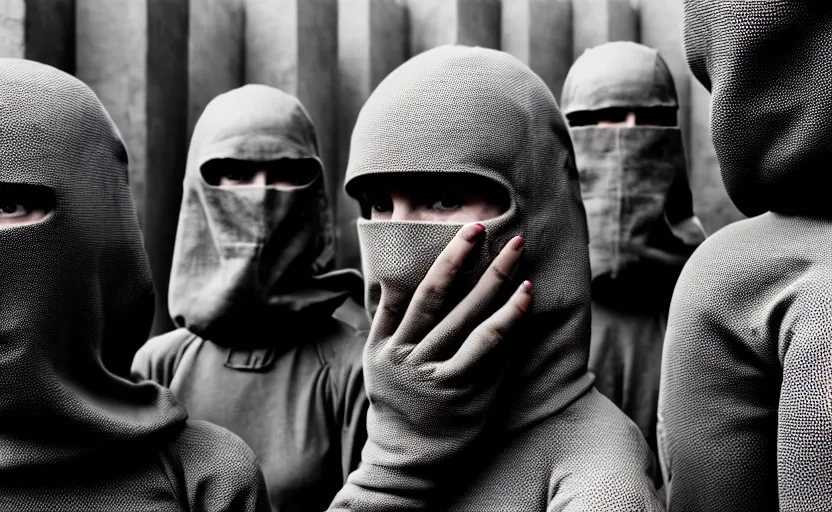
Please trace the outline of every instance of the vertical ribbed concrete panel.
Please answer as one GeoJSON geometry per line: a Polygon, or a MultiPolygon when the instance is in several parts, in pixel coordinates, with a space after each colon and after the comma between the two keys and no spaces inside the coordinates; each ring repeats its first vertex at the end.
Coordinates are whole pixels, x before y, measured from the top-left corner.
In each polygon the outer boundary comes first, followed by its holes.
{"type": "Polygon", "coordinates": [[[572,6],[570,0],[502,0],[502,24],[501,46],[503,50],[513,55],[526,64],[543,79],[559,102],[564,80],[572,63],[573,54],[572,17],[572,6]]]}
{"type": "Polygon", "coordinates": [[[148,0],[76,0],[76,75],[94,90],[112,117],[126,144],[129,158],[129,180],[141,222],[144,228],[147,142],[147,122],[148,0]]]}
{"type": "Polygon", "coordinates": [[[0,0],[0,57],[7,58],[25,58],[26,43],[25,39],[26,33],[25,29],[26,17],[26,4],[25,0],[0,0]]]}
{"type": "MultiPolygon", "coordinates": [[[[75,0],[25,0],[25,58],[47,64],[72,74],[75,74],[75,0]]],[[[14,3],[9,0],[5,0],[6,3],[14,3]]]]}
{"type": "Polygon", "coordinates": [[[349,154],[350,138],[359,111],[376,86],[392,71],[407,59],[407,12],[402,0],[339,0],[338,56],[339,106],[337,189],[338,197],[336,214],[339,244],[338,267],[361,268],[360,251],[358,244],[355,220],[360,214],[357,202],[343,192],[344,177],[349,154]]]}
{"type": "Polygon", "coordinates": [[[691,184],[694,196],[694,210],[700,218],[707,233],[711,234],[730,223],[745,218],[730,199],[723,184],[710,130],[710,93],[692,77],[691,104],[689,151],[691,164],[691,184]]]}
{"type": "Polygon", "coordinates": [[[572,0],[573,20],[573,58],[577,59],[585,50],[607,42],[618,41],[639,41],[639,26],[638,13],[630,0],[572,0]]]}
{"type": "Polygon", "coordinates": [[[178,216],[187,140],[188,84],[188,28],[189,0],[77,0],[76,23],[77,76],[89,84],[98,95],[112,116],[126,143],[130,160],[130,181],[143,231],[145,244],[152,270],[157,302],[152,334],[159,334],[172,328],[167,306],[167,293],[173,247],[178,216]]]}
{"type": "Polygon", "coordinates": [[[194,126],[206,106],[214,97],[244,84],[244,27],[245,21],[243,0],[190,0],[189,44],[188,53],[189,92],[188,115],[188,141],[190,141],[194,126]]]}
{"type": "Polygon", "coordinates": [[[501,33],[500,28],[501,9],[500,0],[408,0],[407,4],[409,13],[410,33],[410,56],[415,55],[429,49],[446,44],[458,44],[499,49],[501,33]]]}
{"type": "Polygon", "coordinates": [[[299,98],[309,114],[317,133],[320,153],[326,169],[327,188],[330,195],[333,211],[337,197],[336,191],[337,183],[337,43],[338,9],[337,0],[245,0],[245,82],[250,83],[260,83],[276,87],[299,98]]]}

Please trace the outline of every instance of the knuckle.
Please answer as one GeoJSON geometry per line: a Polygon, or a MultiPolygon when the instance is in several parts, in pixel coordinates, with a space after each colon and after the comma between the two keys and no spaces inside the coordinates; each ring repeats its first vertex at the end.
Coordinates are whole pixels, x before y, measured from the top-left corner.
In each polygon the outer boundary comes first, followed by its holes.
{"type": "Polygon", "coordinates": [[[504,338],[507,333],[507,328],[499,322],[488,321],[481,325],[481,335],[480,337],[487,341],[494,343],[498,342],[504,338]]]}
{"type": "Polygon", "coordinates": [[[491,271],[492,275],[501,283],[507,282],[510,278],[509,274],[504,271],[497,265],[491,265],[491,271]]]}
{"type": "Polygon", "coordinates": [[[415,301],[422,311],[431,312],[437,311],[441,308],[448,289],[444,284],[429,282],[425,282],[420,287],[415,297],[415,301]]]}

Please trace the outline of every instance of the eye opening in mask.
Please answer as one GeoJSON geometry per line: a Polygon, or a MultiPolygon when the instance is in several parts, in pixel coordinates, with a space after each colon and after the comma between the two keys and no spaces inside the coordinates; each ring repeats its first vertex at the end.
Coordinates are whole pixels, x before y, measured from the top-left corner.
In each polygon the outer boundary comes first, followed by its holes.
{"type": "Polygon", "coordinates": [[[262,162],[232,159],[212,159],[201,166],[201,176],[208,185],[220,187],[251,186],[261,186],[274,187],[281,190],[290,190],[306,188],[316,181],[322,172],[320,163],[315,158],[285,158],[276,160],[262,162]]]}
{"type": "Polygon", "coordinates": [[[32,224],[43,221],[55,209],[55,196],[53,191],[45,186],[29,184],[9,183],[0,183],[0,230],[20,226],[32,224]]]}
{"type": "Polygon", "coordinates": [[[639,107],[633,108],[617,107],[588,111],[579,111],[570,113],[566,115],[570,127],[601,125],[618,125],[627,123],[628,114],[634,113],[634,126],[656,126],[673,127],[678,126],[677,109],[673,107],[639,107]]]}
{"type": "Polygon", "coordinates": [[[489,220],[504,215],[512,206],[511,194],[504,184],[488,177],[468,172],[390,172],[358,177],[349,184],[349,193],[359,200],[363,218],[373,220],[390,220],[448,222],[465,222],[489,220]]]}

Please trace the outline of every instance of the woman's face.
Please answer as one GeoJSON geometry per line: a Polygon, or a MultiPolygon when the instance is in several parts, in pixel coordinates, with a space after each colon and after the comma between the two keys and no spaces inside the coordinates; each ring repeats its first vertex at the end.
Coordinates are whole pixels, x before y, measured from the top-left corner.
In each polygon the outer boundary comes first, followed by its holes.
{"type": "Polygon", "coordinates": [[[369,218],[374,221],[417,221],[459,223],[466,223],[491,219],[499,216],[509,209],[510,203],[507,191],[498,183],[476,175],[457,173],[421,173],[411,175],[381,174],[367,178],[361,203],[365,212],[369,211],[369,218]]]}

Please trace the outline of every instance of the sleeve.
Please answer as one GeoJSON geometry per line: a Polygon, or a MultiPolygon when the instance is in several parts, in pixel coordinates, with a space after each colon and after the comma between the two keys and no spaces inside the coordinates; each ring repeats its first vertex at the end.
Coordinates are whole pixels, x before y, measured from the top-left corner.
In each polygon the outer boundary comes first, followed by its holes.
{"type": "Polygon", "coordinates": [[[131,370],[131,378],[136,382],[151,380],[165,387],[169,387],[171,383],[177,367],[186,348],[194,341],[199,338],[183,328],[148,340],[138,351],[133,360],[131,370]]]}
{"type": "Polygon", "coordinates": [[[775,461],[779,366],[776,345],[772,347],[766,328],[773,322],[762,320],[787,281],[781,276],[767,274],[769,269],[744,262],[744,253],[738,254],[730,235],[725,230],[708,239],[688,262],[675,288],[666,332],[661,371],[657,430],[659,455],[665,480],[669,510],[710,510],[718,503],[721,510],[764,510],[777,500],[777,479],[775,461]]]}
{"type": "Polygon", "coordinates": [[[827,509],[832,501],[832,417],[832,312],[832,283],[818,280],[793,304],[786,316],[782,336],[783,378],[780,393],[777,436],[777,471],[780,506],[783,510],[810,511],[827,509]]]}
{"type": "Polygon", "coordinates": [[[361,350],[357,354],[357,360],[348,366],[343,387],[343,412],[341,416],[342,436],[341,440],[343,477],[345,483],[349,474],[358,468],[361,461],[361,453],[367,438],[367,413],[369,402],[364,386],[363,372],[361,365],[361,350]]]}

